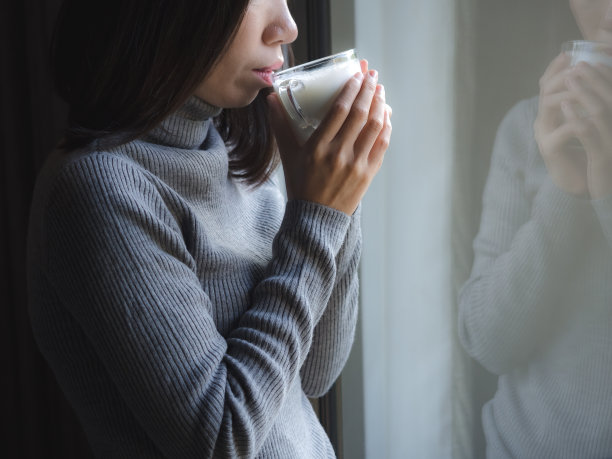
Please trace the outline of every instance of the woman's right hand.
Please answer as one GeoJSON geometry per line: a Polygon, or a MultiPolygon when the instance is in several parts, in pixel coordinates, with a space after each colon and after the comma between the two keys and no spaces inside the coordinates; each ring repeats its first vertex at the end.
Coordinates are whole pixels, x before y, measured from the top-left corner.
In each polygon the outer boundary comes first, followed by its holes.
{"type": "Polygon", "coordinates": [[[587,166],[587,158],[585,152],[577,142],[575,128],[572,123],[566,123],[566,116],[563,109],[573,102],[573,97],[567,89],[565,82],[568,74],[571,70],[569,57],[563,52],[551,62],[540,80],[540,92],[538,113],[534,125],[535,138],[538,144],[542,158],[553,181],[559,188],[571,194],[583,197],[588,195],[587,166]]]}
{"type": "Polygon", "coordinates": [[[270,107],[272,127],[275,134],[284,170],[288,198],[311,201],[334,208],[350,215],[355,211],[375,175],[380,167],[389,144],[391,134],[390,109],[386,104],[384,88],[377,84],[377,72],[373,70],[368,71],[365,63],[361,63],[363,72],[358,73],[348,81],[322,123],[302,147],[298,144],[277,95],[272,93],[267,99],[270,107]]]}

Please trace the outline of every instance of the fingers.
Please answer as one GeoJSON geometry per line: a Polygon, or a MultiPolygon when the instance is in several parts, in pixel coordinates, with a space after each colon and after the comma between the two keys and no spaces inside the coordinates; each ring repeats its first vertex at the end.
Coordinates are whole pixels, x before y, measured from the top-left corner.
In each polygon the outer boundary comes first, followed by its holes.
{"type": "Polygon", "coordinates": [[[571,60],[569,56],[565,53],[561,53],[551,62],[540,79],[540,84],[547,82],[564,70],[568,68],[571,60]]]}
{"type": "Polygon", "coordinates": [[[571,69],[566,69],[554,75],[545,80],[540,79],[540,95],[543,96],[557,93],[561,91],[566,90],[566,78],[571,69]]]}
{"type": "Polygon", "coordinates": [[[384,86],[377,84],[379,74],[374,70],[368,70],[368,62],[362,59],[361,65],[362,70],[367,70],[366,76],[357,74],[348,82],[340,95],[333,104],[326,118],[309,140],[316,156],[320,154],[324,155],[327,148],[317,148],[316,145],[330,144],[333,140],[339,153],[344,152],[349,155],[355,160],[361,159],[368,162],[372,151],[376,151],[376,156],[382,154],[386,151],[390,137],[392,108],[386,103],[384,86]],[[360,86],[356,94],[356,84],[360,86]]]}
{"type": "Polygon", "coordinates": [[[337,136],[343,142],[354,143],[368,120],[373,99],[376,90],[378,78],[378,73],[374,70],[369,70],[364,79],[361,89],[352,106],[350,112],[337,136]]]}
{"type": "Polygon", "coordinates": [[[562,112],[562,104],[565,102],[575,102],[575,96],[570,92],[566,90],[555,94],[543,95],[539,99],[539,104],[538,113],[535,124],[536,134],[540,135],[552,131],[561,125],[563,121],[562,112]]]}
{"type": "Polygon", "coordinates": [[[377,85],[370,109],[368,118],[355,143],[354,150],[356,158],[363,157],[367,158],[368,154],[372,148],[382,130],[385,126],[386,117],[387,113],[385,99],[385,91],[383,85],[377,85]]]}
{"type": "Polygon", "coordinates": [[[565,83],[569,69],[570,57],[565,53],[560,53],[549,65],[540,80],[540,92],[538,114],[535,125],[536,130],[536,134],[549,132],[555,129],[561,124],[562,120],[560,116],[560,103],[564,100],[568,99],[570,95],[565,83]]]}
{"type": "Polygon", "coordinates": [[[576,107],[568,107],[564,103],[564,110],[568,115],[568,119],[562,130],[565,136],[569,135],[573,138],[578,140],[583,147],[590,161],[597,162],[606,157],[611,155],[606,151],[605,144],[610,145],[610,140],[607,127],[598,125],[598,120],[582,116],[578,113],[576,107]]]}
{"type": "Polygon", "coordinates": [[[584,146],[590,156],[602,154],[612,156],[612,133],[610,127],[612,123],[612,71],[608,68],[599,68],[581,62],[566,80],[567,85],[579,106],[573,110],[569,110],[569,119],[576,132],[576,136],[584,146]]]}
{"type": "Polygon", "coordinates": [[[562,125],[547,136],[542,138],[541,150],[543,155],[547,156],[560,152],[572,150],[572,145],[577,146],[576,139],[584,148],[584,150],[592,160],[597,160],[604,150],[600,131],[592,120],[580,116],[575,107],[567,103],[562,103],[563,110],[567,117],[567,121],[562,125]]]}
{"type": "Polygon", "coordinates": [[[392,130],[390,115],[389,111],[385,110],[384,119],[384,126],[382,130],[379,134],[370,152],[368,159],[369,164],[374,166],[376,172],[382,165],[385,153],[389,147],[392,130]]]}
{"type": "Polygon", "coordinates": [[[601,114],[611,103],[605,99],[611,96],[607,95],[605,90],[597,90],[598,88],[594,86],[592,81],[590,82],[579,81],[579,79],[574,76],[566,79],[566,83],[569,90],[572,92],[576,99],[589,114],[601,114]]]}
{"type": "Polygon", "coordinates": [[[358,72],[346,83],[340,94],[336,99],[325,118],[311,137],[308,142],[313,144],[322,143],[328,144],[337,136],[351,112],[355,101],[361,90],[364,79],[364,73],[358,72]]]}
{"type": "Polygon", "coordinates": [[[612,123],[612,70],[605,68],[600,69],[585,63],[580,64],[550,77],[549,81],[544,83],[539,103],[538,115],[534,126],[539,143],[546,144],[551,141],[553,149],[562,148],[561,142],[578,138],[586,150],[588,145],[595,145],[602,142],[612,146],[612,134],[609,127],[612,123]],[[589,136],[594,136],[594,127],[599,131],[598,138],[588,139],[589,136]],[[556,86],[562,81],[564,88],[560,89],[556,86]],[[548,91],[553,85],[556,92],[548,91]]]}
{"type": "Polygon", "coordinates": [[[369,64],[367,60],[363,59],[361,60],[360,61],[360,65],[362,73],[366,74],[368,71],[368,66],[369,64]]]}
{"type": "Polygon", "coordinates": [[[576,134],[576,137],[584,147],[586,153],[590,161],[593,161],[597,162],[606,157],[610,157],[604,153],[604,150],[599,132],[596,126],[591,122],[587,120],[581,120],[576,123],[574,130],[576,134]]]}
{"type": "Polygon", "coordinates": [[[564,78],[569,68],[570,59],[568,55],[564,53],[562,53],[551,62],[539,81],[540,93],[541,97],[543,95],[555,93],[565,89],[564,84],[564,78]]]}
{"type": "MultiPolygon", "coordinates": [[[[609,107],[612,107],[612,72],[608,69],[599,69],[585,63],[581,63],[565,78],[565,83],[568,89],[577,96],[578,100],[598,112],[605,110],[610,111],[609,107]]],[[[594,113],[590,110],[589,113],[594,113]]]]}
{"type": "Polygon", "coordinates": [[[539,138],[538,141],[542,156],[546,156],[557,152],[564,151],[566,146],[571,140],[576,138],[575,125],[568,123],[562,125],[550,133],[539,138]]]}
{"type": "Polygon", "coordinates": [[[585,63],[579,63],[567,80],[567,86],[574,93],[579,105],[578,112],[568,122],[585,151],[587,160],[587,173],[588,191],[592,200],[612,196],[612,128],[612,69],[601,64],[593,65],[585,63]]]}
{"type": "Polygon", "coordinates": [[[571,103],[567,98],[560,103],[561,110],[566,122],[576,120],[580,118],[580,115],[578,111],[579,107],[575,103],[571,103]]]}
{"type": "Polygon", "coordinates": [[[578,73],[583,73],[587,75],[592,75],[593,84],[600,90],[605,92],[610,96],[610,91],[612,87],[612,68],[604,64],[600,64],[590,65],[578,65],[577,67],[578,73]]]}

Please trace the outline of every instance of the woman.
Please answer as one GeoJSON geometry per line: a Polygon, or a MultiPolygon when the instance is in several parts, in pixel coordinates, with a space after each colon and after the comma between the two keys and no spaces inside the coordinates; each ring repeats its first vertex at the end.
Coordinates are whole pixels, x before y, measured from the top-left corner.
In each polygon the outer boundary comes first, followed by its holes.
{"type": "MultiPolygon", "coordinates": [[[[480,230],[474,242],[475,258],[471,276],[460,295],[460,337],[468,352],[488,369],[499,376],[497,393],[483,408],[483,423],[487,444],[487,458],[612,458],[612,238],[612,69],[601,65],[579,64],[571,67],[569,56],[561,54],[550,65],[541,79],[539,97],[521,102],[510,111],[499,128],[484,196],[480,230]]],[[[570,0],[570,6],[585,39],[612,44],[612,0],[570,0]]]]}
{"type": "Polygon", "coordinates": [[[375,71],[364,70],[349,81],[325,121],[305,146],[298,147],[275,97],[268,97],[269,113],[283,163],[289,200],[286,204],[272,176],[276,155],[264,98],[274,70],[283,65],[281,47],[293,41],[298,34],[285,0],[109,1],[85,2],[66,0],[57,25],[54,58],[57,88],[70,106],[70,125],[60,150],[49,159],[38,180],[32,207],[29,241],[29,284],[32,326],[38,343],[81,421],[97,457],[298,457],[309,458],[334,457],[334,452],[306,397],[322,396],[338,376],[350,350],[357,316],[357,265],[360,253],[359,203],[382,161],[391,133],[388,111],[375,71]]]}

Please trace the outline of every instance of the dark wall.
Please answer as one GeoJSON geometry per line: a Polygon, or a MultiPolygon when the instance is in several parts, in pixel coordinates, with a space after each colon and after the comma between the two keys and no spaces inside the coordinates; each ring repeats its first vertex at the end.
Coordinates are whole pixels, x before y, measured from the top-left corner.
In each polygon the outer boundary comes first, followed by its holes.
{"type": "Polygon", "coordinates": [[[65,117],[64,107],[53,94],[48,76],[47,51],[51,28],[60,0],[4,0],[0,7],[1,58],[0,66],[2,113],[1,133],[0,232],[1,249],[0,264],[1,343],[0,351],[4,368],[2,372],[3,424],[7,427],[1,430],[6,437],[2,442],[6,457],[33,458],[62,457],[90,457],[89,448],[71,410],[58,387],[53,376],[41,357],[32,338],[26,309],[25,266],[25,244],[29,204],[36,172],[42,161],[59,137],[65,117]]]}
{"type": "MultiPolygon", "coordinates": [[[[1,81],[0,166],[0,308],[0,354],[2,365],[1,391],[2,441],[3,456],[14,458],[84,458],[92,457],[86,440],[72,410],[58,387],[52,374],[39,353],[33,340],[28,319],[25,277],[25,246],[29,205],[36,174],[46,155],[53,147],[59,138],[65,122],[65,107],[53,94],[49,76],[47,54],[52,26],[62,0],[3,0],[0,4],[0,77],[1,81]]],[[[305,61],[309,56],[307,10],[327,2],[292,2],[296,20],[300,27],[300,37],[295,47],[297,61],[305,61]]]]}

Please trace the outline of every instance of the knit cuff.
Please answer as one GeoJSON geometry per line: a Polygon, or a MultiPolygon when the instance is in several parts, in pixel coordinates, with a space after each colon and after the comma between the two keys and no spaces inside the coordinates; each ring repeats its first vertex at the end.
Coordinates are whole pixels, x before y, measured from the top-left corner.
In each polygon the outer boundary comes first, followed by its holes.
{"type": "Polygon", "coordinates": [[[357,223],[358,224],[360,222],[362,210],[362,205],[360,202],[359,204],[354,212],[351,217],[351,220],[353,224],[357,223]]]}
{"type": "Polygon", "coordinates": [[[546,231],[547,237],[558,243],[566,241],[568,237],[573,237],[583,233],[586,225],[590,225],[593,220],[593,213],[591,205],[589,201],[575,196],[564,191],[555,185],[548,176],[539,191],[534,201],[533,214],[542,224],[546,231]]]}
{"type": "Polygon", "coordinates": [[[285,215],[281,229],[286,229],[291,228],[300,232],[304,232],[311,237],[320,238],[325,241],[326,245],[331,249],[334,254],[337,254],[344,240],[349,226],[351,222],[351,217],[341,211],[314,202],[301,200],[289,200],[286,207],[285,215]]]}

